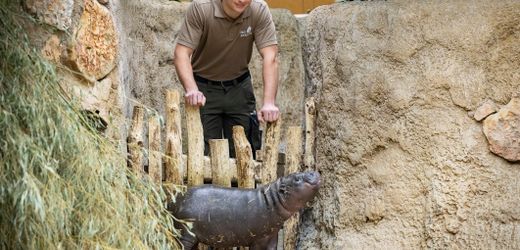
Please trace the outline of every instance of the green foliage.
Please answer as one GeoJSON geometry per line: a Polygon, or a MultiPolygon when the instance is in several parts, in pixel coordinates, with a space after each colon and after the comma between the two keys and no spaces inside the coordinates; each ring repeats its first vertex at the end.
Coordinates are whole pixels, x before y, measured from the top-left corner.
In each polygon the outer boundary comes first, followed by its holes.
{"type": "Polygon", "coordinates": [[[164,208],[165,193],[161,188],[137,178],[127,170],[125,158],[106,138],[99,136],[80,113],[75,103],[66,98],[59,85],[54,66],[41,58],[38,52],[31,48],[24,30],[24,23],[31,22],[21,9],[19,1],[0,0],[0,185],[0,249],[171,249],[179,248],[175,238],[179,234],[173,227],[173,219],[164,208]]]}

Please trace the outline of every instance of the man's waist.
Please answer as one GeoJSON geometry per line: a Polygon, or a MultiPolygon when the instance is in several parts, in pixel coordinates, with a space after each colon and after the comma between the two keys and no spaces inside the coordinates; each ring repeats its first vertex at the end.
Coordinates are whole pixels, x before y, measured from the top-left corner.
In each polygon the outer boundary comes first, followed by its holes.
{"type": "Polygon", "coordinates": [[[213,85],[224,86],[232,86],[237,84],[245,80],[249,77],[250,77],[250,73],[251,72],[247,71],[245,73],[241,75],[236,78],[228,80],[223,80],[221,81],[208,79],[200,76],[194,73],[194,78],[197,82],[202,83],[213,85]]]}

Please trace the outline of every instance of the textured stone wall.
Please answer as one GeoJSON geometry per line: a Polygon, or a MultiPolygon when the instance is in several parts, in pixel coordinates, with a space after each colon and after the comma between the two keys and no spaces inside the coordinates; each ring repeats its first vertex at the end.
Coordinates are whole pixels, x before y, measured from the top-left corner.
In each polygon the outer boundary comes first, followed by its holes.
{"type": "Polygon", "coordinates": [[[125,42],[122,46],[125,60],[124,64],[126,68],[124,73],[125,85],[129,88],[128,104],[130,108],[139,103],[151,109],[159,111],[160,115],[164,113],[165,90],[170,89],[183,89],[178,81],[173,64],[173,53],[174,43],[188,4],[164,0],[145,1],[137,0],[129,0],[120,2],[117,17],[121,24],[121,35],[125,38],[125,42]]]}
{"type": "Polygon", "coordinates": [[[473,1],[459,0],[454,1],[413,1],[353,2],[318,8],[308,16],[303,49],[310,85],[308,94],[318,97],[317,146],[317,166],[322,172],[324,185],[312,210],[306,213],[299,244],[302,249],[520,249],[520,167],[518,155],[520,149],[518,97],[520,84],[520,1],[473,1]]]}

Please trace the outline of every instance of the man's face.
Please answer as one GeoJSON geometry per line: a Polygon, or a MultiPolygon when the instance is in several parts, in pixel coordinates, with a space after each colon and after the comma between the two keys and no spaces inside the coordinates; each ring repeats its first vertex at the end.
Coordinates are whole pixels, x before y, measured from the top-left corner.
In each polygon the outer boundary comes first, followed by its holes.
{"type": "Polygon", "coordinates": [[[243,13],[248,6],[250,5],[252,0],[222,0],[225,10],[228,10],[232,12],[232,13],[228,13],[228,15],[231,14],[232,17],[236,17],[243,13]]]}

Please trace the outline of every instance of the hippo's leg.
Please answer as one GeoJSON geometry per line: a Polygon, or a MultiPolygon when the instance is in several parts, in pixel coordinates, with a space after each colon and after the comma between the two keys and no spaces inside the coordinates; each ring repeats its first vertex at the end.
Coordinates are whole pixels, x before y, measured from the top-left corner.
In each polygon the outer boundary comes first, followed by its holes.
{"type": "Polygon", "coordinates": [[[183,249],[185,250],[189,250],[196,249],[196,247],[198,244],[198,240],[192,235],[184,231],[183,231],[180,239],[180,243],[183,245],[183,249]]]}
{"type": "Polygon", "coordinates": [[[250,250],[275,250],[277,249],[278,237],[278,232],[268,236],[261,239],[256,240],[250,247],[250,250]]]}

